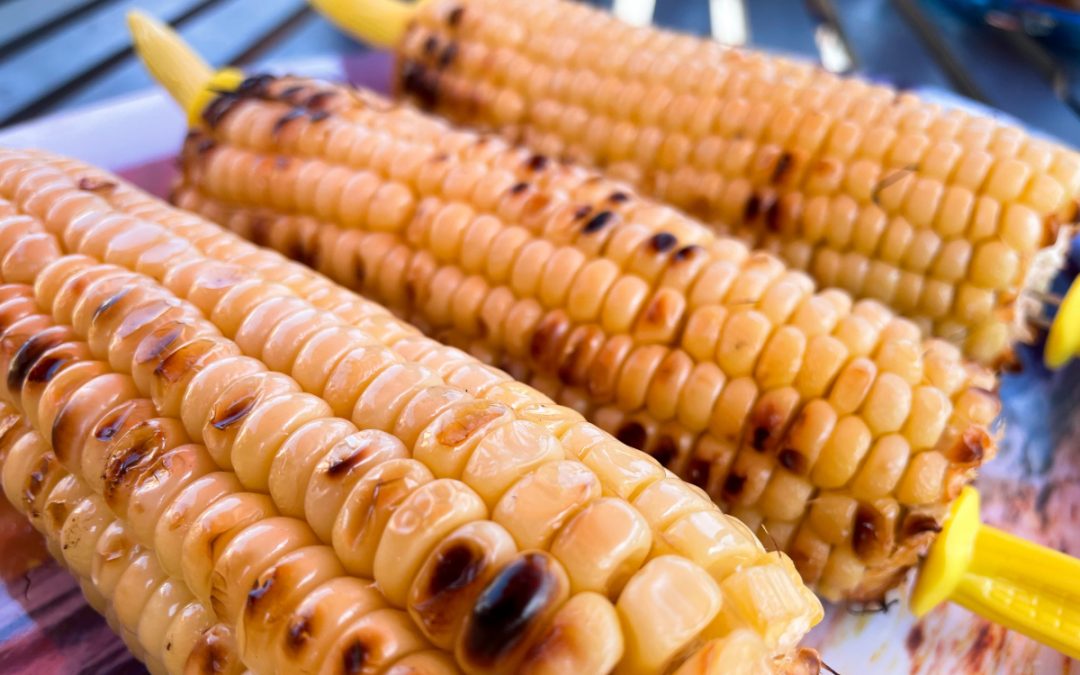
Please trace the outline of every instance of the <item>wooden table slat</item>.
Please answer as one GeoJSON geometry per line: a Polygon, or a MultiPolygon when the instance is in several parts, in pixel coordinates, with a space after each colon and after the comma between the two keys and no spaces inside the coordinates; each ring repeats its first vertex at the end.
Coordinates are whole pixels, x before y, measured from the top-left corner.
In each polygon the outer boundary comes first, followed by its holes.
{"type": "Polygon", "coordinates": [[[0,62],[0,122],[10,118],[17,113],[66,86],[110,59],[123,55],[131,44],[126,28],[125,15],[131,9],[140,8],[166,21],[172,21],[207,4],[209,0],[117,0],[94,10],[78,21],[51,33],[43,39],[17,51],[0,62]]]}
{"type": "MultiPolygon", "coordinates": [[[[177,30],[211,64],[219,66],[231,63],[276,28],[306,7],[305,0],[221,0],[220,2],[180,25],[177,30]]],[[[64,106],[85,104],[154,85],[142,65],[133,57],[111,68],[86,86],[59,101],[64,106]]]]}
{"type": "Polygon", "coordinates": [[[12,0],[0,5],[0,49],[5,48],[17,39],[64,18],[71,13],[99,0],[43,0],[12,0]]]}

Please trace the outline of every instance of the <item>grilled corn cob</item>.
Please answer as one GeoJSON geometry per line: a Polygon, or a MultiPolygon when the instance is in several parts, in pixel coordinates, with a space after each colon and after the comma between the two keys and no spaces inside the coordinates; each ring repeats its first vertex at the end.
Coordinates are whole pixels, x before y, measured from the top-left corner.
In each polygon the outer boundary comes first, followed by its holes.
{"type": "MultiPolygon", "coordinates": [[[[428,330],[525,379],[707,491],[776,546],[790,552],[800,570],[827,598],[874,599],[896,584],[929,544],[951,500],[995,446],[986,428],[998,412],[992,378],[942,342],[922,342],[917,328],[870,301],[854,305],[842,291],[815,292],[809,279],[770,256],[714,235],[671,209],[654,205],[588,171],[562,166],[489,138],[463,133],[369,94],[306,80],[257,77],[212,100],[187,141],[176,201],[369,294],[428,330]]],[[[393,337],[394,350],[409,357],[446,353],[415,337],[393,337]]],[[[678,527],[668,526],[667,540],[679,541],[678,527]]]]}
{"type": "Polygon", "coordinates": [[[790,649],[822,613],[786,557],[767,554],[748,531],[685,485],[566,410],[558,437],[542,422],[563,413],[527,388],[448,350],[423,364],[395,354],[359,324],[389,335],[427,341],[393,319],[307,270],[140,194],[113,178],[64,160],[4,150],[0,155],[0,198],[15,220],[0,236],[0,272],[13,271],[34,282],[32,298],[43,314],[18,303],[6,335],[8,385],[52,434],[57,460],[67,465],[104,467],[97,486],[109,507],[125,514],[138,541],[149,541],[168,574],[181,574],[191,591],[234,631],[246,666],[332,667],[355,658],[380,667],[402,658],[430,666],[451,653],[468,672],[579,670],[649,672],[683,665],[692,669],[723,668],[736,654],[755,653],[747,668],[812,668],[812,657],[790,649]],[[267,591],[261,572],[276,558],[316,547],[355,576],[376,578],[378,592],[347,578],[300,598],[290,596],[299,625],[248,626],[246,610],[267,591]],[[201,467],[159,487],[141,486],[154,461],[186,448],[201,467]],[[477,398],[449,382],[458,370],[531,404],[522,409],[477,398]],[[54,369],[40,365],[59,340],[85,340],[69,360],[97,363],[108,372],[96,376],[83,364],[54,369]],[[24,388],[25,368],[42,370],[74,391],[24,388]],[[689,535],[664,547],[651,547],[669,522],[689,535]],[[630,500],[652,484],[665,483],[663,500],[653,503],[630,500]],[[325,636],[298,656],[289,635],[325,636]],[[545,540],[526,539],[525,525],[547,531],[545,540]],[[352,316],[351,322],[316,307],[315,301],[352,316]],[[236,476],[219,479],[213,468],[230,469],[236,476]],[[728,540],[705,541],[719,527],[728,540]],[[444,656],[425,651],[429,639],[444,656]],[[511,626],[499,617],[520,616],[511,626]]]}
{"type": "MultiPolygon", "coordinates": [[[[396,47],[395,87],[409,101],[463,123],[498,132],[545,155],[587,163],[713,225],[716,230],[781,255],[792,268],[808,271],[820,285],[842,287],[857,297],[878,299],[937,335],[962,344],[967,355],[991,365],[1011,360],[1013,340],[1033,337],[1026,320],[1040,312],[1039,296],[1062,263],[1067,236],[1074,231],[1080,187],[1080,158],[1074,153],[987,118],[939,107],[888,87],[836,76],[811,65],[649,28],[633,27],[583,4],[550,0],[427,0],[410,9],[394,0],[311,0],[314,5],[358,35],[396,47]]],[[[1047,354],[1056,365],[1071,352],[1047,354]]]]}

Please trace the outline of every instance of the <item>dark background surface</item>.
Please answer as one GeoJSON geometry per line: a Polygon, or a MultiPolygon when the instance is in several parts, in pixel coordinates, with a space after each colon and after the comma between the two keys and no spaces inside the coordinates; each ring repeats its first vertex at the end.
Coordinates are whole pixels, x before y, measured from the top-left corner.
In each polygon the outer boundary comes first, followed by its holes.
{"type": "MultiPolygon", "coordinates": [[[[352,53],[363,49],[305,6],[304,0],[0,0],[0,126],[137,90],[151,84],[131,53],[123,18],[128,9],[139,7],[173,24],[216,65],[276,61],[330,53],[352,53]]],[[[836,9],[865,75],[894,82],[901,87],[938,87],[950,91],[950,78],[905,17],[903,5],[914,5],[925,14],[987,101],[1029,124],[1080,146],[1080,118],[1056,97],[1044,73],[1020,56],[1013,44],[997,31],[969,23],[933,0],[835,0],[836,9]]],[[[801,0],[748,0],[752,45],[816,59],[812,18],[801,0]]],[[[661,25],[700,34],[709,32],[708,0],[656,0],[655,21],[661,25]]],[[[1076,55],[1057,55],[1062,63],[1078,64],[1076,55]]],[[[612,0],[592,0],[594,5],[609,6],[612,0]]]]}

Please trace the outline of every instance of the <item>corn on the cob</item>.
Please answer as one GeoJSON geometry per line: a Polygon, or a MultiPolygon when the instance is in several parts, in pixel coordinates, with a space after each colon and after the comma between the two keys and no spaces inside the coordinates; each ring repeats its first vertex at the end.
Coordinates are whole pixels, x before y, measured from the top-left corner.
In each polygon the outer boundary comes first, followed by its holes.
{"type": "Polygon", "coordinates": [[[696,517],[682,525],[691,537],[651,552],[657,509],[628,503],[638,488],[669,475],[566,410],[562,425],[578,435],[557,436],[541,423],[561,411],[545,404],[543,397],[449,350],[424,365],[391,352],[377,338],[316,307],[324,304],[392,336],[420,338],[391,318],[308,271],[78,164],[5,150],[0,153],[0,197],[24,230],[45,237],[5,237],[0,223],[0,273],[18,269],[34,286],[29,297],[45,311],[14,312],[0,353],[9,393],[28,399],[64,466],[97,467],[103,501],[130,523],[131,537],[155,551],[163,574],[180,575],[190,590],[237,638],[239,654],[249,668],[317,668],[327,672],[413,663],[448,667],[448,653],[468,672],[579,670],[645,672],[677,667],[722,669],[733,654],[752,653],[752,667],[796,670],[814,665],[790,649],[822,612],[786,557],[767,554],[748,532],[687,485],[667,480],[670,500],[696,517]],[[378,592],[352,577],[337,577],[315,588],[267,582],[294,554],[298,565],[337,564],[353,575],[376,578],[378,592]],[[534,402],[523,410],[476,398],[452,383],[455,371],[486,374],[486,385],[534,402]],[[529,515],[546,514],[550,542],[518,541],[529,515]],[[574,502],[553,503],[564,478],[597,486],[574,502]],[[40,366],[57,345],[81,341],[63,369],[40,366]],[[644,538],[598,545],[590,533],[643,532],[644,538]],[[51,373],[44,388],[31,391],[22,384],[35,367],[51,373]],[[251,606],[267,596],[293,610],[250,614],[251,606]],[[165,457],[175,457],[168,481],[147,481],[165,457]],[[702,538],[719,527],[730,535],[706,548],[702,538]],[[438,447],[453,451],[456,469],[438,463],[438,447]],[[659,588],[672,607],[656,612],[659,588]],[[37,240],[50,241],[47,251],[29,248],[37,240]],[[103,374],[79,364],[96,360],[103,374]],[[293,289],[307,289],[311,304],[293,289]]]}
{"type": "MultiPolygon", "coordinates": [[[[856,296],[880,300],[940,336],[959,342],[970,356],[990,364],[1010,360],[1013,340],[1031,335],[1023,320],[1033,305],[1025,290],[1042,290],[1062,261],[1065,234],[1072,233],[1080,192],[1080,159],[1076,154],[991,119],[941,107],[889,87],[836,76],[815,66],[650,28],[632,27],[584,4],[551,0],[429,0],[418,5],[396,39],[395,87],[407,100],[461,122],[496,131],[545,155],[587,163],[752,244],[778,253],[794,268],[808,271],[821,285],[842,287],[856,296]]],[[[313,0],[313,4],[362,37],[376,29],[383,7],[400,5],[386,0],[313,0]]]]}
{"type": "MultiPolygon", "coordinates": [[[[873,599],[895,584],[929,544],[951,500],[995,448],[986,428],[998,411],[992,378],[943,342],[922,341],[917,327],[868,300],[854,304],[842,291],[815,292],[809,278],[733,240],[717,238],[696,223],[584,170],[559,166],[489,138],[448,130],[444,125],[365,93],[298,79],[255,78],[213,101],[186,144],[176,201],[365,292],[439,337],[523,378],[704,489],[776,546],[791,553],[802,574],[828,598],[873,599]]],[[[401,332],[388,341],[406,358],[445,353],[401,332]]]]}

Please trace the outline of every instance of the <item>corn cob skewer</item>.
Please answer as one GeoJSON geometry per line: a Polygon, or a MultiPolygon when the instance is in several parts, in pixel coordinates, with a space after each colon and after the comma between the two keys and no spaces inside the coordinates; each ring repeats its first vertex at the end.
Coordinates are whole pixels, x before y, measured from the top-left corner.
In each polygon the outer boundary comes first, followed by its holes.
{"type": "MultiPolygon", "coordinates": [[[[754,245],[778,252],[792,267],[809,271],[819,283],[883,301],[938,335],[961,343],[970,356],[993,365],[1012,361],[1012,341],[1036,336],[1031,323],[1044,309],[1037,299],[1061,265],[1080,194],[1080,160],[1072,151],[1029,137],[1017,129],[957,110],[945,110],[889,88],[835,76],[812,66],[649,28],[630,27],[601,12],[573,2],[496,2],[489,0],[431,0],[410,6],[391,0],[313,0],[313,4],[346,29],[398,52],[394,86],[410,101],[458,121],[498,132],[541,153],[591,164],[754,245]]],[[[1058,368],[1080,345],[1070,328],[1077,314],[1060,312],[1047,348],[1047,362],[1058,368]]]]}
{"type": "MultiPolygon", "coordinates": [[[[460,342],[480,338],[509,357],[518,372],[536,370],[550,383],[563,376],[562,400],[596,411],[595,419],[627,439],[672,461],[671,466],[738,507],[738,514],[761,523],[761,501],[776,517],[765,525],[791,544],[805,573],[830,597],[878,597],[928,543],[948,501],[978,462],[969,454],[950,463],[948,446],[962,439],[992,453],[990,436],[964,432],[987,424],[997,412],[992,400],[963,382],[990,382],[940,345],[929,344],[930,379],[923,381],[917,329],[871,304],[858,305],[852,315],[843,293],[813,295],[808,281],[767,256],[750,256],[742,245],[718,239],[670,210],[649,206],[616,186],[582,172],[537,166],[529,155],[508,150],[495,140],[444,132],[437,147],[420,144],[439,124],[402,109],[390,110],[375,97],[311,83],[255,79],[209,106],[207,117],[220,122],[192,135],[185,155],[187,180],[178,193],[179,201],[304,260],[354,285],[361,263],[363,288],[403,312],[415,311],[427,324],[456,333],[460,342]],[[548,246],[549,239],[485,216],[475,218],[481,236],[464,245],[461,230],[472,222],[459,204],[470,191],[485,192],[511,210],[524,192],[514,176],[494,190],[441,168],[429,180],[426,167],[450,163],[454,155],[488,159],[462,175],[497,174],[492,166],[536,173],[531,197],[551,207],[543,215],[581,209],[581,202],[560,201],[563,185],[581,185],[615,203],[630,203],[640,221],[605,227],[605,236],[625,238],[594,260],[599,289],[588,280],[569,282],[585,259],[581,248],[548,246]],[[566,305],[574,313],[594,295],[604,296],[604,285],[634,289],[638,309],[648,301],[653,308],[629,335],[611,335],[587,319],[571,320],[557,306],[577,284],[583,301],[566,305]],[[837,397],[807,407],[810,427],[801,446],[784,432],[806,401],[793,384],[801,367],[822,394],[853,351],[870,356],[877,349],[874,338],[859,346],[876,324],[888,339],[908,338],[912,344],[883,348],[876,361],[855,358],[845,381],[868,377],[867,384],[835,386],[837,397]],[[929,428],[928,438],[898,438],[880,430],[903,427],[905,420],[845,419],[821,469],[811,466],[841,417],[859,409],[875,377],[882,400],[866,404],[868,410],[909,412],[910,380],[919,390],[909,429],[929,428]],[[289,217],[261,208],[236,209],[260,198],[247,192],[242,177],[256,163],[281,208],[336,219],[347,235],[307,215],[289,217]],[[846,486],[877,435],[886,440],[871,455],[894,470],[881,481],[869,480],[870,499],[858,500],[846,486]],[[773,327],[768,316],[792,316],[794,325],[780,330],[768,362],[780,369],[778,385],[764,378],[760,401],[754,363],[773,327]],[[816,533],[798,505],[811,502],[816,477],[830,466],[840,479],[827,489],[842,488],[814,518],[824,533],[816,533]],[[709,322],[722,324],[730,309],[729,340],[751,344],[741,355],[709,338],[709,322]],[[320,199],[293,187],[301,174],[328,187],[320,199]],[[349,169],[313,160],[325,149],[342,157],[356,152],[349,169]],[[580,394],[588,384],[607,381],[608,399],[591,402],[580,394]],[[734,306],[715,288],[726,273],[733,297],[749,297],[748,307],[734,306]],[[276,99],[317,101],[307,119],[276,99]],[[691,372],[701,394],[680,405],[680,392],[691,372]],[[465,282],[470,250],[489,270],[465,282]],[[950,394],[958,394],[952,432],[944,433],[950,394]],[[375,196],[347,210],[335,200],[352,200],[359,189],[375,196]],[[683,300],[696,273],[704,300],[683,300]],[[908,479],[901,477],[911,446],[936,450],[914,454],[908,479]],[[510,282],[489,283],[490,265],[500,266],[510,282]],[[417,177],[379,183],[391,168],[417,177]],[[835,361],[835,369],[812,373],[824,355],[835,361]],[[636,274],[620,273],[612,258],[629,261],[636,274]],[[854,553],[851,521],[856,521],[861,556],[854,553]],[[788,468],[771,469],[784,449],[788,468]],[[575,381],[575,368],[600,374],[575,381]],[[838,323],[848,344],[828,334],[838,323]],[[694,244],[677,257],[679,237],[694,244]],[[533,265],[547,265],[546,287],[533,265]],[[476,316],[489,310],[483,336],[476,316]],[[903,502],[886,498],[901,484],[903,502]],[[504,230],[518,237],[496,245],[504,230]],[[816,350],[803,359],[799,351],[811,343],[816,350]],[[649,301],[650,278],[657,280],[655,297],[649,301]],[[534,252],[514,263],[515,250],[534,252]],[[771,296],[765,292],[781,276],[782,282],[771,296]],[[876,379],[877,367],[895,371],[876,379]],[[542,296],[554,284],[554,301],[542,296]],[[272,150],[285,160],[257,154],[272,150]],[[615,392],[620,409],[607,405],[615,392]],[[701,436],[712,419],[716,429],[701,436]],[[717,352],[736,363],[715,360],[717,352]],[[614,383],[621,370],[626,383],[614,383]]],[[[579,235],[583,225],[571,218],[569,236],[579,235]]],[[[635,302],[614,300],[614,314],[635,302]]]]}
{"type": "MultiPolygon", "coordinates": [[[[90,222],[90,218],[84,219],[80,230],[68,229],[60,212],[62,208],[58,207],[59,211],[52,214],[54,218],[48,219],[50,227],[58,228],[57,232],[62,234],[61,239],[67,243],[77,243],[82,249],[91,252],[103,253],[108,260],[119,261],[134,254],[140,263],[144,258],[138,254],[139,248],[132,249],[127,247],[130,242],[141,240],[148,244],[141,249],[142,253],[148,254],[147,264],[153,266],[152,260],[154,256],[150,251],[155,243],[173,247],[175,239],[170,243],[159,238],[155,239],[154,228],[139,228],[127,223],[120,223],[120,230],[110,227],[118,223],[111,223],[107,227],[97,228],[93,227],[101,221],[90,222]],[[126,230],[130,232],[128,237],[119,236],[126,230]]],[[[89,319],[90,325],[84,328],[92,346],[95,341],[95,325],[92,317],[96,315],[89,309],[97,305],[89,299],[73,305],[74,298],[70,298],[68,293],[63,289],[77,287],[93,278],[87,271],[78,269],[78,265],[69,258],[52,268],[56,270],[55,274],[43,274],[39,276],[39,286],[43,294],[55,294],[53,301],[53,309],[61,312],[66,317],[69,312],[76,323],[84,326],[89,319]],[[66,277],[67,282],[63,281],[66,277]]],[[[60,175],[55,172],[50,173],[40,171],[36,172],[28,171],[16,177],[12,172],[7,174],[8,179],[16,179],[16,183],[7,183],[7,187],[15,193],[25,196],[32,194],[40,195],[54,193],[57,186],[57,179],[60,175]]],[[[138,298],[142,305],[125,306],[124,298],[128,297],[137,298],[134,291],[127,291],[128,294],[121,295],[121,291],[114,285],[110,287],[110,277],[105,276],[98,278],[89,286],[93,291],[98,302],[120,309],[125,309],[135,313],[137,309],[152,301],[147,298],[138,298]],[[111,299],[112,303],[105,303],[111,299]]],[[[202,302],[211,303],[205,307],[211,316],[216,316],[222,324],[232,326],[227,332],[232,333],[242,327],[239,318],[232,320],[229,316],[236,317],[236,310],[231,314],[223,314],[211,308],[217,307],[212,301],[233,286],[229,286],[223,290],[220,286],[214,291],[215,286],[205,286],[205,280],[201,291],[194,289],[193,294],[204,293],[200,296],[202,302]]],[[[175,392],[170,392],[167,388],[159,391],[154,389],[154,385],[143,381],[141,388],[149,386],[157,404],[167,408],[170,400],[175,401],[176,397],[175,392]]],[[[81,197],[94,192],[90,190],[79,193],[75,187],[76,181],[68,180],[70,193],[63,200],[58,195],[53,194],[56,199],[52,204],[76,201],[81,197]]],[[[131,368],[137,385],[139,384],[140,373],[150,366],[137,364],[131,368]]],[[[178,270],[185,267],[183,259],[175,258],[171,269],[178,270]]],[[[584,599],[576,603],[577,611],[585,611],[589,604],[584,599]]],[[[103,310],[102,314],[97,314],[99,322],[117,320],[104,318],[111,314],[103,310]]],[[[21,256],[13,251],[3,257],[11,261],[21,256]]],[[[223,270],[219,264],[216,269],[212,266],[208,267],[204,266],[207,271],[219,272],[223,270]]],[[[662,560],[651,567],[655,571],[663,568],[662,560]]],[[[663,573],[658,578],[655,573],[650,572],[657,582],[665,576],[663,573]]],[[[43,209],[51,204],[41,204],[40,198],[37,207],[43,209]]],[[[175,272],[179,276],[169,278],[182,279],[184,272],[175,272]]],[[[24,160],[26,157],[7,157],[11,160],[24,160]]],[[[108,331],[102,327],[100,335],[109,335],[108,331]]],[[[237,283],[243,280],[241,274],[241,278],[233,279],[232,283],[237,283]]],[[[199,265],[187,265],[187,269],[192,270],[199,265]]],[[[569,610],[572,603],[563,608],[572,615],[569,610]]],[[[84,183],[84,190],[92,186],[88,183],[84,183]]],[[[632,601],[627,599],[625,607],[629,607],[632,601]]],[[[218,282],[224,281],[226,277],[219,277],[218,282]]],[[[654,581],[644,581],[640,582],[647,584],[654,581]]],[[[624,598],[634,594],[624,594],[624,598]]],[[[196,259],[189,262],[199,263],[196,259]]],[[[167,357],[161,353],[160,358],[167,357]]],[[[115,278],[123,278],[122,274],[115,278]]],[[[152,336],[144,336],[145,340],[152,336]]],[[[131,348],[130,344],[124,348],[131,348]]],[[[149,380],[154,383],[158,380],[149,380]]],[[[593,602],[594,607],[599,605],[593,602]]],[[[111,353],[106,354],[112,358],[111,353]]],[[[161,234],[160,230],[155,234],[161,234]]],[[[208,366],[205,372],[209,372],[208,366]]],[[[556,621],[560,615],[556,615],[556,621]]]]}

